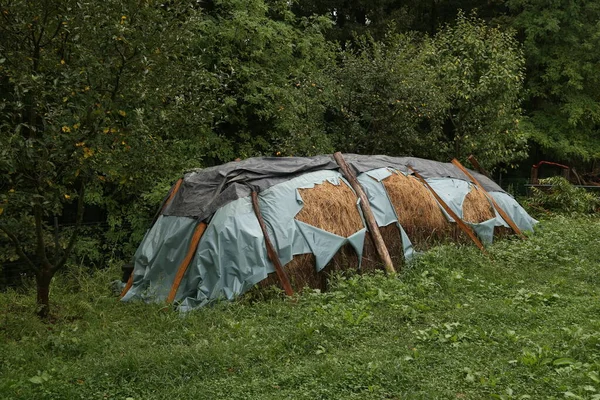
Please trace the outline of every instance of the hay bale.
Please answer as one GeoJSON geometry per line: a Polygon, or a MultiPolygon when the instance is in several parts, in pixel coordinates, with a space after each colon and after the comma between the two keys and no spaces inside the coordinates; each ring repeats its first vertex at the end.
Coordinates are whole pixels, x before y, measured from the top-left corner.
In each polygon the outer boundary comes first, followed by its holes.
{"type": "MultiPolygon", "coordinates": [[[[387,248],[393,263],[397,269],[404,263],[404,253],[400,232],[395,222],[383,227],[379,227],[383,240],[387,248]]],[[[361,272],[370,272],[376,270],[383,270],[383,266],[373,242],[371,235],[367,234],[365,238],[365,244],[363,250],[363,254],[361,268],[361,272]]]]}
{"type": "Polygon", "coordinates": [[[495,217],[495,213],[493,208],[483,191],[475,185],[472,185],[471,189],[465,198],[463,204],[463,219],[465,222],[478,223],[486,221],[495,217]]]}
{"type": "MultiPolygon", "coordinates": [[[[364,228],[363,222],[357,206],[357,197],[353,190],[343,181],[338,185],[334,185],[327,181],[308,189],[298,189],[304,202],[304,206],[295,218],[300,221],[340,236],[347,237],[364,228]]],[[[347,244],[339,251],[323,270],[317,273],[315,267],[315,258],[313,254],[296,255],[285,267],[286,272],[295,291],[299,291],[306,287],[317,288],[325,290],[327,277],[332,273],[355,268],[358,264],[358,259],[355,250],[347,244]]],[[[259,286],[281,285],[275,273],[271,273],[268,278],[261,282],[259,286]]]]}
{"type": "Polygon", "coordinates": [[[398,217],[400,223],[415,246],[420,249],[426,248],[438,241],[451,235],[451,226],[431,192],[416,178],[412,175],[406,176],[395,171],[392,175],[382,181],[398,217]]]}
{"type": "Polygon", "coordinates": [[[358,210],[357,204],[357,197],[354,192],[345,182],[341,181],[339,185],[334,185],[327,181],[322,184],[318,184],[309,189],[299,189],[300,194],[304,202],[304,206],[300,212],[296,215],[295,219],[340,236],[347,237],[364,228],[363,221],[358,210]]]}

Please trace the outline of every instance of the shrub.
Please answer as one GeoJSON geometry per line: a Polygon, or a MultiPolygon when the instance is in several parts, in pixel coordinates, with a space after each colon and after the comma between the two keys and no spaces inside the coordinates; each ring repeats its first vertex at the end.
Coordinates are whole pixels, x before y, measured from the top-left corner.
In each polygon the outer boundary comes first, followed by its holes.
{"type": "Polygon", "coordinates": [[[563,213],[567,214],[578,213],[582,214],[595,212],[600,206],[600,198],[584,189],[576,187],[568,182],[564,177],[552,177],[540,180],[540,184],[550,186],[539,188],[533,187],[531,196],[527,201],[528,205],[535,210],[541,210],[546,212],[563,213]]]}

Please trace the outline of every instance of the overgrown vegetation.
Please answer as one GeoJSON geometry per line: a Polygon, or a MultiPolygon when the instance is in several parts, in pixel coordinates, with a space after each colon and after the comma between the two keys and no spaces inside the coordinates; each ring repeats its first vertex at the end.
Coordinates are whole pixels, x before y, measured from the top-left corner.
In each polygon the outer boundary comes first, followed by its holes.
{"type": "Polygon", "coordinates": [[[526,199],[527,205],[536,213],[588,214],[596,212],[600,206],[600,198],[593,192],[589,192],[582,188],[577,187],[568,182],[565,178],[558,176],[539,180],[539,184],[547,186],[537,187],[532,187],[532,192],[530,197],[526,199]]]}
{"type": "Polygon", "coordinates": [[[29,313],[34,301],[28,291],[0,293],[0,392],[4,397],[18,399],[93,398],[110,399],[219,398],[236,399],[259,398],[325,398],[398,399],[402,398],[599,399],[600,387],[600,303],[597,298],[600,281],[600,255],[597,250],[600,220],[587,217],[572,219],[557,217],[542,222],[539,231],[526,240],[504,239],[491,246],[488,258],[472,246],[445,245],[426,253],[393,280],[381,274],[338,278],[329,293],[307,292],[292,299],[273,297],[257,302],[242,299],[234,303],[224,303],[181,316],[157,304],[120,304],[109,290],[109,282],[118,276],[115,270],[95,271],[91,277],[74,268],[59,274],[54,288],[55,320],[47,325],[29,313]]]}

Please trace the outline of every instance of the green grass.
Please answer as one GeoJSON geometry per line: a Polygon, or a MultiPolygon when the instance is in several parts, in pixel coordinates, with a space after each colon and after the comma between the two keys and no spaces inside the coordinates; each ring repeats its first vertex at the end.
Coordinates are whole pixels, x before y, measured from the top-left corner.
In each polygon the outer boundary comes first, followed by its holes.
{"type": "Polygon", "coordinates": [[[443,246],[428,252],[393,280],[381,274],[337,279],[329,293],[307,292],[291,300],[274,297],[255,302],[224,303],[182,316],[159,305],[119,304],[108,290],[108,283],[117,274],[108,270],[90,278],[73,272],[60,277],[53,288],[54,324],[42,324],[32,315],[34,294],[0,293],[0,397],[30,399],[283,399],[428,399],[545,398],[600,399],[600,222],[596,219],[556,218],[543,222],[539,232],[526,241],[503,239],[490,248],[490,257],[483,256],[472,246],[443,246]]]}

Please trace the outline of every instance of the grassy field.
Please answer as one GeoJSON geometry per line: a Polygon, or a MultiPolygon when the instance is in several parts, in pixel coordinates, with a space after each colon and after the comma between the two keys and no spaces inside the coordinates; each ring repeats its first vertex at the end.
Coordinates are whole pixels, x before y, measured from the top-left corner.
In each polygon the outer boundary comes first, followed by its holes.
{"type": "Polygon", "coordinates": [[[54,324],[42,324],[32,315],[34,294],[0,293],[0,398],[44,399],[364,399],[600,399],[600,220],[559,217],[542,222],[538,233],[525,241],[503,240],[490,247],[490,258],[482,255],[472,246],[441,246],[423,255],[393,280],[381,274],[336,279],[329,293],[307,292],[291,300],[274,295],[258,301],[242,300],[209,308],[181,316],[158,305],[119,304],[108,288],[109,281],[117,277],[116,271],[104,271],[91,278],[73,271],[60,277],[53,288],[54,324]]]}

